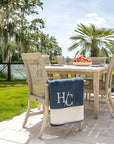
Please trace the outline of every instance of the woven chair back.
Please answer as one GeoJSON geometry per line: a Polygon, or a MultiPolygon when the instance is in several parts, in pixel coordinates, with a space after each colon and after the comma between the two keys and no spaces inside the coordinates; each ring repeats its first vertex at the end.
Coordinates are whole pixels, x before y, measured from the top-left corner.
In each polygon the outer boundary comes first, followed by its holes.
{"type": "Polygon", "coordinates": [[[66,61],[65,60],[64,56],[56,56],[56,60],[58,64],[65,64],[66,61]]]}
{"type": "Polygon", "coordinates": [[[24,60],[25,67],[27,74],[28,81],[29,91],[29,95],[34,95],[38,96],[42,98],[45,96],[45,84],[46,84],[48,79],[47,78],[47,74],[45,69],[44,64],[42,57],[43,56],[39,53],[33,53],[35,54],[29,53],[30,54],[26,53],[28,54],[22,54],[23,62],[24,60]]]}
{"type": "Polygon", "coordinates": [[[48,65],[51,64],[50,60],[48,55],[42,55],[44,63],[44,65],[48,65]]]}
{"type": "Polygon", "coordinates": [[[93,66],[94,65],[105,64],[106,61],[106,57],[89,57],[92,61],[93,66]]]}
{"type": "Polygon", "coordinates": [[[109,67],[107,71],[106,78],[105,88],[107,91],[109,87],[111,90],[112,84],[112,75],[114,64],[114,55],[113,55],[110,62],[109,67]]]}

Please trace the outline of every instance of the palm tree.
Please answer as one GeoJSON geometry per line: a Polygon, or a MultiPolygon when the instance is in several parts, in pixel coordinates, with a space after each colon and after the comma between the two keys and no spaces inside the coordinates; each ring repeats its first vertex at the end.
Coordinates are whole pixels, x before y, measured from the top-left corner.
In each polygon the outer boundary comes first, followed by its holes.
{"type": "Polygon", "coordinates": [[[78,33],[78,35],[70,37],[70,39],[74,40],[77,43],[75,43],[67,50],[71,51],[76,49],[77,50],[76,55],[85,54],[83,55],[88,55],[89,52],[89,56],[94,57],[95,57],[99,56],[99,52],[100,54],[101,50],[104,55],[105,56],[109,57],[110,55],[110,54],[114,53],[114,30],[112,29],[100,28],[96,28],[95,25],[92,24],[88,27],[83,24],[79,23],[81,24],[78,24],[77,29],[74,31],[78,33]]]}

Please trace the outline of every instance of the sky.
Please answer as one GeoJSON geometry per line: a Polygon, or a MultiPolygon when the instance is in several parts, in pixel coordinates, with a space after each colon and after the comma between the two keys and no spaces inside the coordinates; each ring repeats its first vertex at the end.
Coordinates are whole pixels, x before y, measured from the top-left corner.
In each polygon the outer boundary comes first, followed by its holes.
{"type": "Polygon", "coordinates": [[[43,3],[43,11],[40,12],[40,16],[41,16],[45,23],[46,28],[43,30],[45,34],[49,34],[51,36],[55,37],[59,45],[62,49],[62,54],[65,58],[66,57],[74,58],[76,51],[77,50],[75,50],[71,52],[68,51],[68,48],[73,45],[75,41],[71,40],[70,37],[76,35],[76,32],[74,32],[78,24],[82,23],[88,26],[91,23],[98,27],[113,28],[114,28],[114,0],[94,0],[96,1],[90,0],[41,0],[43,3]]]}

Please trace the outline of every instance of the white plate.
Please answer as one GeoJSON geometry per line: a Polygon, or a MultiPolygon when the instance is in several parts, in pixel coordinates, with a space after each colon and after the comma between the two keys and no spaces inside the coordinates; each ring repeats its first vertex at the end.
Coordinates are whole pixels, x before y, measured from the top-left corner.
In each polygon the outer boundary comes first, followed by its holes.
{"type": "Polygon", "coordinates": [[[92,65],[92,67],[100,67],[100,65],[92,65]]]}
{"type": "Polygon", "coordinates": [[[48,64],[51,66],[64,66],[64,64],[48,64]]]}
{"type": "Polygon", "coordinates": [[[101,64],[97,65],[90,65],[93,67],[104,67],[106,65],[104,64],[101,64]]]}
{"type": "Polygon", "coordinates": [[[80,62],[73,62],[74,65],[81,66],[88,66],[92,64],[93,63],[88,62],[86,63],[82,62],[84,63],[80,62]]]}

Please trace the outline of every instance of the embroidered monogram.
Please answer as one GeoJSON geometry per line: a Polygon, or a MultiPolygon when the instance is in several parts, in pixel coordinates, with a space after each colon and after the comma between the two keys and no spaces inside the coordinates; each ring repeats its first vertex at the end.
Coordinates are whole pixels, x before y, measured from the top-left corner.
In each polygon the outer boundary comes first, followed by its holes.
{"type": "Polygon", "coordinates": [[[63,103],[67,106],[69,106],[73,105],[73,94],[71,94],[68,92],[65,97],[65,92],[61,92],[63,93],[57,93],[57,95],[58,99],[57,104],[62,103],[63,103]],[[61,99],[61,100],[60,101],[60,99],[61,99]]]}

